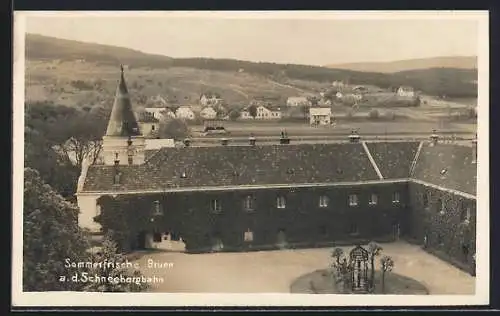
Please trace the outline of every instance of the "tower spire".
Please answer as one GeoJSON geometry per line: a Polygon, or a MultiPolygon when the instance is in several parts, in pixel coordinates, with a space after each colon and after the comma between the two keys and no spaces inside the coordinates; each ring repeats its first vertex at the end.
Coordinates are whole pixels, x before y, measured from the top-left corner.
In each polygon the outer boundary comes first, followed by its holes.
{"type": "Polygon", "coordinates": [[[107,128],[106,132],[106,136],[119,136],[123,137],[136,136],[140,135],[139,127],[134,114],[132,110],[132,106],[126,83],[124,76],[124,69],[123,65],[120,65],[121,74],[119,83],[118,83],[113,106],[107,128]]]}

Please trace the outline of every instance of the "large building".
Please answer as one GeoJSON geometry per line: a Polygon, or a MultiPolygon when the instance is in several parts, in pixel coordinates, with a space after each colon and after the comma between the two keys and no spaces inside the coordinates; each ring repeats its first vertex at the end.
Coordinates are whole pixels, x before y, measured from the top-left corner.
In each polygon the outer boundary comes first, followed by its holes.
{"type": "Polygon", "coordinates": [[[436,134],[429,141],[397,142],[364,142],[355,133],[341,143],[321,144],[294,144],[293,139],[270,145],[257,145],[254,138],[244,145],[198,146],[188,142],[182,147],[146,150],[138,139],[132,118],[125,82],[122,74],[109,125],[127,127],[119,132],[109,128],[104,140],[104,159],[102,165],[92,165],[82,171],[77,194],[80,209],[79,224],[95,233],[103,233],[112,230],[123,249],[138,249],[151,242],[160,244],[167,235],[184,241],[188,252],[227,250],[273,249],[284,246],[295,247],[331,246],[335,244],[403,239],[420,244],[433,253],[473,273],[476,244],[476,157],[475,142],[470,147],[442,143],[436,134]]]}

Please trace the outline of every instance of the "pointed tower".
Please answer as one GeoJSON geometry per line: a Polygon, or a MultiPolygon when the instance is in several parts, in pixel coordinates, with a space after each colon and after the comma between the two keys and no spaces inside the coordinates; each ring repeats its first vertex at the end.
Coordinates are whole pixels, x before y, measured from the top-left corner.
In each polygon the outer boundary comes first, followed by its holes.
{"type": "Polygon", "coordinates": [[[123,66],[121,66],[121,75],[116,92],[113,106],[109,120],[105,136],[103,138],[102,158],[105,165],[135,165],[144,163],[144,156],[145,140],[140,131],[138,123],[132,110],[132,106],[125,80],[123,66]]]}

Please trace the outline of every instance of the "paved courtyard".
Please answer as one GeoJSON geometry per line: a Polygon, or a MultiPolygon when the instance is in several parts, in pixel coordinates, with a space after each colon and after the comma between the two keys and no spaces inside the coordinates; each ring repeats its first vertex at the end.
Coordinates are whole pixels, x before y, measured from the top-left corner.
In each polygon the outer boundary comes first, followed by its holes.
{"type": "MultiPolygon", "coordinates": [[[[138,259],[143,275],[161,277],[165,282],[152,284],[151,292],[247,293],[290,293],[290,285],[297,277],[318,269],[323,269],[329,265],[331,248],[322,248],[318,249],[310,249],[231,253],[191,254],[168,252],[160,252],[146,253],[138,259]],[[148,268],[148,262],[158,264],[154,267],[148,268]],[[166,263],[163,267],[159,267],[158,263],[166,263]]],[[[475,278],[445,262],[423,251],[420,247],[402,242],[383,244],[383,255],[390,255],[395,261],[394,272],[414,279],[426,286],[431,294],[474,294],[475,284],[475,278]]],[[[353,247],[344,247],[345,252],[353,247]]]]}

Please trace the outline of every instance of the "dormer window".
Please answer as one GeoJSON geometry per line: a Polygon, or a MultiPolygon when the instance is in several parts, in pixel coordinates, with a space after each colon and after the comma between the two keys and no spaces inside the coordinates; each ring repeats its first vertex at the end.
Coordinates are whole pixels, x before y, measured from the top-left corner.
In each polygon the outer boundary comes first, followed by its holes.
{"type": "Polygon", "coordinates": [[[378,203],[378,196],[375,194],[371,194],[369,202],[369,205],[377,205],[378,203]]]}
{"type": "Polygon", "coordinates": [[[441,177],[445,177],[446,174],[448,170],[446,169],[448,168],[445,168],[441,170],[440,173],[441,177]]]}
{"type": "Polygon", "coordinates": [[[400,203],[400,193],[396,191],[396,192],[393,193],[393,197],[392,200],[393,204],[397,204],[400,203]]]}
{"type": "Polygon", "coordinates": [[[216,199],[212,199],[210,202],[210,209],[212,213],[221,213],[222,211],[222,209],[220,201],[216,199]]]}
{"type": "Polygon", "coordinates": [[[181,175],[180,173],[180,178],[187,178],[187,175],[185,171],[182,171],[181,175]]]}
{"type": "Polygon", "coordinates": [[[319,206],[320,208],[324,208],[328,207],[329,201],[329,197],[325,195],[321,196],[320,195],[319,202],[319,206]]]}
{"type": "Polygon", "coordinates": [[[278,196],[277,199],[277,208],[282,209],[284,209],[286,206],[286,200],[284,196],[278,196]]]}
{"type": "Polygon", "coordinates": [[[465,224],[469,224],[471,216],[471,208],[469,207],[464,207],[462,204],[460,216],[460,221],[464,223],[465,224]]]}

